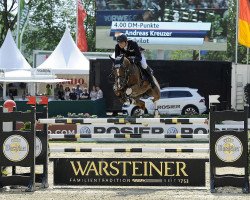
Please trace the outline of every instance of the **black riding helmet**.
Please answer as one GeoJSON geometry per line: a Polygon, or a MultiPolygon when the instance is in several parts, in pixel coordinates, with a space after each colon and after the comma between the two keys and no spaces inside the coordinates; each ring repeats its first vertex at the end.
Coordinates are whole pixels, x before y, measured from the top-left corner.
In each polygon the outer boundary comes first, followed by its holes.
{"type": "Polygon", "coordinates": [[[127,40],[127,36],[125,34],[121,34],[123,35],[119,35],[117,38],[117,42],[119,43],[122,42],[126,42],[127,40]]]}

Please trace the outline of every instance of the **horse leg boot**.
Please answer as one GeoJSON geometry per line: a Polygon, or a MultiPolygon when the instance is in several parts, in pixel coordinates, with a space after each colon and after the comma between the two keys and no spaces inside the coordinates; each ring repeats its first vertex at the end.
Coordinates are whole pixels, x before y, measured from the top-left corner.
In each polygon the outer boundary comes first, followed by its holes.
{"type": "Polygon", "coordinates": [[[154,118],[159,118],[160,116],[157,106],[156,102],[154,102],[154,118]]]}

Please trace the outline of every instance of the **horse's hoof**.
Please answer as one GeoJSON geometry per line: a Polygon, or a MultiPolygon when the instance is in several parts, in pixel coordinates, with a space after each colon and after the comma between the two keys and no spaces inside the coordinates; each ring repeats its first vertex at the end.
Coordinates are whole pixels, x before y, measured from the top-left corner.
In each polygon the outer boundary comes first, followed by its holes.
{"type": "Polygon", "coordinates": [[[126,91],[126,95],[129,95],[127,96],[131,95],[132,91],[132,89],[131,88],[127,88],[126,91]]]}
{"type": "Polygon", "coordinates": [[[157,109],[154,114],[154,118],[159,118],[160,116],[159,111],[157,109]]]}

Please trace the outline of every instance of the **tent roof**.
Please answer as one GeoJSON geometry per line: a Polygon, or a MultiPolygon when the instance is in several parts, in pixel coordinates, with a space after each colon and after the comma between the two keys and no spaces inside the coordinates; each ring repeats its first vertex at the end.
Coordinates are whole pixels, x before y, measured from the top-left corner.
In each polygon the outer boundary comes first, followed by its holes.
{"type": "Polygon", "coordinates": [[[8,71],[18,69],[31,69],[31,67],[19,50],[17,47],[13,38],[10,30],[8,30],[7,34],[1,48],[0,53],[0,69],[5,69],[3,70],[8,71]]]}
{"type": "Polygon", "coordinates": [[[11,83],[18,83],[22,82],[27,83],[55,83],[64,82],[68,82],[71,80],[61,79],[56,79],[58,78],[54,79],[20,79],[22,78],[18,79],[13,79],[9,78],[11,79],[0,79],[0,82],[11,83]]]}
{"type": "Polygon", "coordinates": [[[73,40],[71,36],[68,28],[66,28],[65,32],[61,40],[56,48],[48,58],[41,65],[36,68],[41,69],[50,69],[56,74],[73,74],[78,73],[85,74],[89,74],[89,61],[82,53],[78,48],[73,40]]]}
{"type": "Polygon", "coordinates": [[[34,83],[38,82],[36,83],[42,82],[47,83],[66,82],[70,81],[71,80],[61,79],[57,79],[55,75],[49,74],[37,74],[33,73],[32,75],[32,72],[27,70],[14,70],[12,71],[6,72],[1,74],[0,78],[0,82],[9,82],[7,83],[14,82],[23,82],[30,83],[28,82],[34,83]]]}

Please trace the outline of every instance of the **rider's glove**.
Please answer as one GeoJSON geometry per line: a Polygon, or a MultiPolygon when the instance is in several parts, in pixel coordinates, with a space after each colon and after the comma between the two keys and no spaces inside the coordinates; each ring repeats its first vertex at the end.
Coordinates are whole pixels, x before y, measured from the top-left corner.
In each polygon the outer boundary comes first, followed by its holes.
{"type": "Polygon", "coordinates": [[[132,65],[133,63],[134,65],[134,58],[130,57],[128,59],[132,65]]]}

